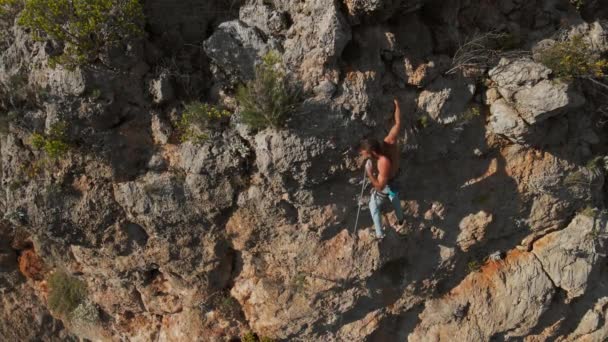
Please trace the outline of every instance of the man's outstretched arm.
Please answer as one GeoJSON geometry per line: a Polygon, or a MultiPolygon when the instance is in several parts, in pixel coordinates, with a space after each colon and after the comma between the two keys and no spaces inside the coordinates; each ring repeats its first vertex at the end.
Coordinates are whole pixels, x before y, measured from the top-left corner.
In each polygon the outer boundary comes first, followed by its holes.
{"type": "Polygon", "coordinates": [[[384,141],[389,144],[394,144],[397,142],[399,134],[401,127],[401,113],[399,103],[397,99],[396,98],[394,99],[395,109],[394,118],[395,122],[393,126],[386,137],[385,137],[384,141]]]}

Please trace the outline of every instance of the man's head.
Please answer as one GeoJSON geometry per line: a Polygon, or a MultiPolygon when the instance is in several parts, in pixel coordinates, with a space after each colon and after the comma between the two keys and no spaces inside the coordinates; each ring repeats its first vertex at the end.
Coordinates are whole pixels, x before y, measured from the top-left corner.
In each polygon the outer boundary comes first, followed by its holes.
{"type": "Polygon", "coordinates": [[[377,139],[369,138],[365,138],[360,141],[358,148],[359,154],[365,158],[372,158],[377,159],[382,152],[380,144],[377,139]]]}

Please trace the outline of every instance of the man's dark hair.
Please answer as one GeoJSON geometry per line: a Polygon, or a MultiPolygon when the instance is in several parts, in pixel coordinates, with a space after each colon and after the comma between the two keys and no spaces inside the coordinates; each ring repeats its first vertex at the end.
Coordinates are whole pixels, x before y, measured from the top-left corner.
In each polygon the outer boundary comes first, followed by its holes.
{"type": "Polygon", "coordinates": [[[377,139],[371,138],[363,138],[358,145],[358,149],[359,151],[363,150],[371,152],[375,152],[379,154],[382,154],[382,149],[381,145],[377,139]]]}

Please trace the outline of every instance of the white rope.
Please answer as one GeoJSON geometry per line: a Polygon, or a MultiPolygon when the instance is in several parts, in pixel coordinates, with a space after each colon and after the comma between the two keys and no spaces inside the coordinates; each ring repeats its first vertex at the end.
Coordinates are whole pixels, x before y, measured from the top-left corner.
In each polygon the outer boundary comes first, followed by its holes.
{"type": "Polygon", "coordinates": [[[363,194],[367,181],[365,166],[364,169],[362,185],[361,191],[358,202],[358,209],[357,213],[356,220],[353,233],[357,234],[356,233],[360,211],[362,202],[362,198],[363,194]]]}

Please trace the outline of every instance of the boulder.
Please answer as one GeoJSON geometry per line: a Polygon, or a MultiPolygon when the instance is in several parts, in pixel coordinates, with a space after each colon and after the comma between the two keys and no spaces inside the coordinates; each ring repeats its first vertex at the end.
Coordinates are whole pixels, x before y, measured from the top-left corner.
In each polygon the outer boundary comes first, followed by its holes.
{"type": "Polygon", "coordinates": [[[487,227],[491,224],[493,218],[492,214],[489,214],[484,211],[481,211],[476,214],[471,214],[461,220],[459,227],[460,229],[460,233],[457,238],[457,244],[463,251],[467,251],[476,244],[484,239],[487,227]]]}
{"type": "Polygon", "coordinates": [[[445,124],[456,121],[459,115],[465,111],[475,92],[477,86],[465,80],[455,79],[448,79],[441,77],[434,81],[431,85],[421,92],[418,101],[418,111],[429,115],[436,122],[445,124]]]}
{"type": "Polygon", "coordinates": [[[555,285],[565,291],[569,300],[582,296],[588,287],[599,281],[600,273],[597,267],[604,258],[602,246],[606,239],[606,232],[608,232],[608,224],[599,217],[586,216],[581,214],[575,217],[566,229],[549,234],[536,241],[532,251],[542,264],[545,271],[555,285]]]}
{"type": "Polygon", "coordinates": [[[337,63],[345,47],[351,38],[351,28],[342,13],[336,2],[332,0],[316,0],[303,3],[299,6],[290,7],[290,13],[293,23],[287,32],[284,44],[284,62],[297,73],[307,89],[312,89],[324,80],[329,80],[337,84],[339,80],[339,75],[337,63]]]}
{"type": "Polygon", "coordinates": [[[520,143],[524,143],[529,130],[528,126],[524,120],[520,117],[518,112],[514,109],[503,99],[499,99],[491,104],[490,109],[491,115],[489,119],[489,124],[492,132],[505,137],[514,142],[520,143]]]}
{"type": "Polygon", "coordinates": [[[174,99],[175,94],[174,93],[171,76],[167,73],[163,73],[157,77],[151,80],[149,84],[149,92],[152,98],[152,101],[156,104],[164,104],[174,99]]]}
{"type": "Polygon", "coordinates": [[[234,20],[220,24],[216,31],[203,44],[206,53],[221,70],[230,76],[246,80],[253,79],[255,74],[255,67],[263,56],[275,47],[267,42],[256,28],[250,26],[239,20],[234,20]]]}

